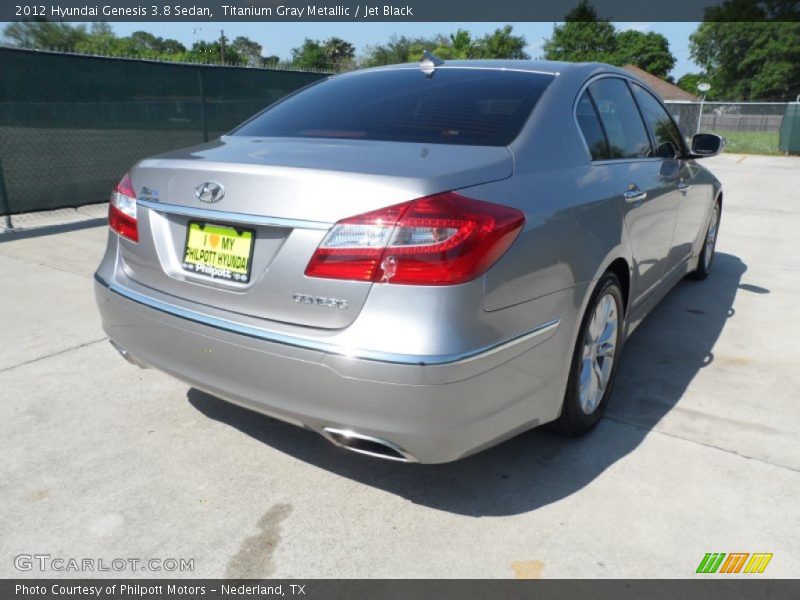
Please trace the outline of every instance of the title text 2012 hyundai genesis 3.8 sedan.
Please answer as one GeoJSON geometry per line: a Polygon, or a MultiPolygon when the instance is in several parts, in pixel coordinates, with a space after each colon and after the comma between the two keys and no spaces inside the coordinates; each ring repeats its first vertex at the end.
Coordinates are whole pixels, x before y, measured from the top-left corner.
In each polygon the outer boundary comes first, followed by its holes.
{"type": "Polygon", "coordinates": [[[721,184],[696,159],[718,153],[725,141],[710,134],[697,134],[688,143],[658,98],[632,75],[608,65],[518,61],[442,61],[428,55],[422,63],[379,68],[331,77],[289,95],[214,142],[140,161],[116,186],[110,200],[108,248],[97,271],[95,289],[105,331],[116,348],[133,364],[160,369],[214,396],[320,433],[334,444],[361,453],[399,461],[435,463],[455,460],[552,420],[568,436],[584,435],[598,423],[609,400],[624,340],[664,295],[684,275],[703,280],[711,270],[722,204],[721,184]]]}

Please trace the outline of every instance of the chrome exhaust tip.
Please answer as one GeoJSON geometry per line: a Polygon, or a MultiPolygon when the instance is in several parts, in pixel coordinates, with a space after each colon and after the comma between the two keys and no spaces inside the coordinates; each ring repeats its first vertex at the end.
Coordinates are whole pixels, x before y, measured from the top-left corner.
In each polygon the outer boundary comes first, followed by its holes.
{"type": "Polygon", "coordinates": [[[147,369],[148,367],[139,362],[124,348],[117,343],[112,340],[109,340],[110,343],[119,354],[129,363],[133,365],[143,369],[147,369]]]}
{"type": "Polygon", "coordinates": [[[328,427],[323,427],[321,432],[323,436],[336,446],[361,454],[374,457],[401,462],[412,463],[420,462],[418,459],[394,443],[371,436],[360,434],[351,430],[328,427]]]}

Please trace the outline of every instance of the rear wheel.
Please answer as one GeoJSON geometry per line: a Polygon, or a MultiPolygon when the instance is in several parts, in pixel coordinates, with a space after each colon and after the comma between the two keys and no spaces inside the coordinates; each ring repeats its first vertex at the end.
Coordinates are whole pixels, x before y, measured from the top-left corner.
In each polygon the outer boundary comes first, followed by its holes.
{"type": "Polygon", "coordinates": [[[601,279],[592,295],[582,322],[572,360],[567,388],[558,427],[568,437],[577,437],[585,434],[594,428],[602,416],[610,396],[617,369],[624,313],[620,283],[615,275],[608,273],[601,279]]]}
{"type": "Polygon", "coordinates": [[[712,216],[706,233],[703,248],[699,257],[697,269],[689,274],[690,278],[696,280],[703,280],[709,275],[713,262],[715,251],[715,247],[718,233],[721,214],[720,202],[716,202],[714,207],[712,216]]]}

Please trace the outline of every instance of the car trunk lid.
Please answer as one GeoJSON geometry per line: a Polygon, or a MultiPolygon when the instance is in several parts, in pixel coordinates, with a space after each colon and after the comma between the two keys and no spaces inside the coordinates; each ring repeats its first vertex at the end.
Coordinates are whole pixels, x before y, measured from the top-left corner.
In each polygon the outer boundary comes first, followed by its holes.
{"type": "Polygon", "coordinates": [[[215,142],[142,161],[130,173],[139,202],[139,244],[121,240],[120,259],[127,276],[141,284],[183,299],[255,317],[320,328],[343,328],[355,319],[369,292],[371,283],[305,277],[305,267],[330,226],[340,219],[424,196],[505,178],[511,175],[514,161],[506,147],[471,146],[316,139],[308,140],[227,136],[215,142]],[[190,222],[206,227],[213,236],[219,225],[253,233],[249,281],[224,280],[188,270],[183,264],[190,222]]]}

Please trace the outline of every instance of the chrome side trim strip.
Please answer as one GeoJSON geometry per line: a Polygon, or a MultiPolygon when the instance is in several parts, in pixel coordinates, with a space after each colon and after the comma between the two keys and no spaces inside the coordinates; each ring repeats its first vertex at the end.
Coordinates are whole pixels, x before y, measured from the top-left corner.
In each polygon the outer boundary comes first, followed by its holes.
{"type": "Polygon", "coordinates": [[[95,280],[101,285],[113,292],[129,300],[176,317],[232,333],[294,347],[322,352],[326,354],[386,363],[423,366],[463,363],[489,356],[554,330],[560,325],[560,319],[553,319],[523,333],[495,344],[481,347],[461,353],[445,355],[415,355],[391,353],[362,349],[355,350],[331,344],[266,330],[189,310],[149,297],[105,280],[95,273],[95,280]]]}
{"type": "Polygon", "coordinates": [[[298,229],[328,230],[332,225],[328,223],[313,221],[254,215],[241,213],[170,204],[138,199],[137,205],[162,213],[180,215],[215,221],[219,221],[252,225],[259,225],[298,229]]]}

